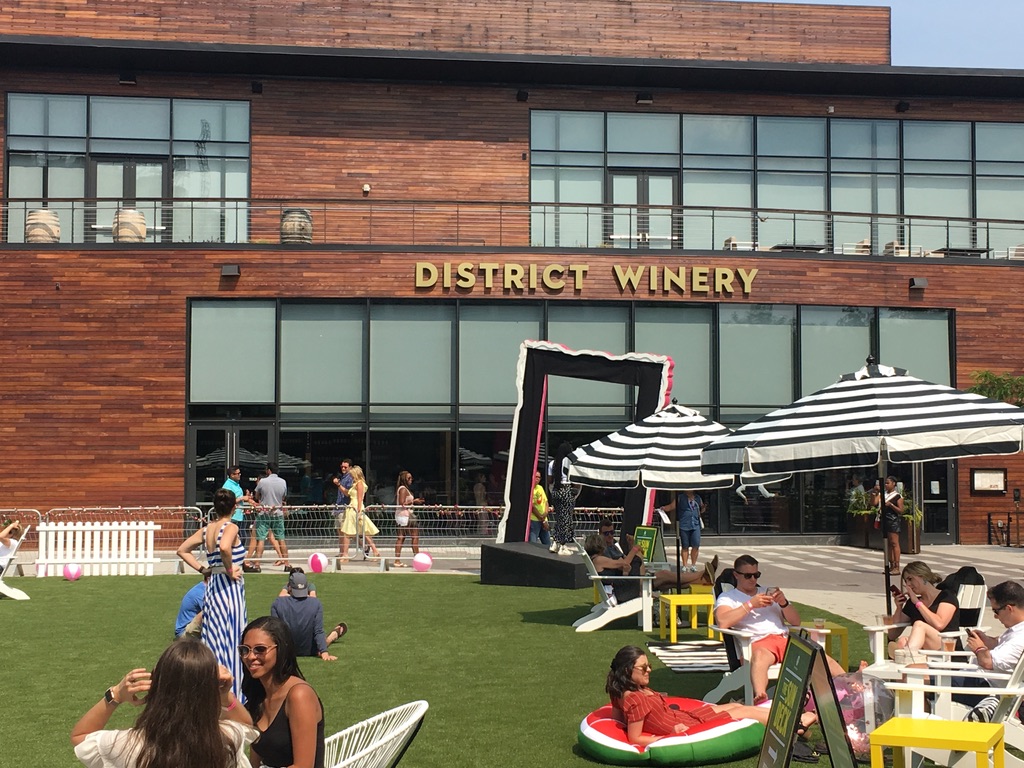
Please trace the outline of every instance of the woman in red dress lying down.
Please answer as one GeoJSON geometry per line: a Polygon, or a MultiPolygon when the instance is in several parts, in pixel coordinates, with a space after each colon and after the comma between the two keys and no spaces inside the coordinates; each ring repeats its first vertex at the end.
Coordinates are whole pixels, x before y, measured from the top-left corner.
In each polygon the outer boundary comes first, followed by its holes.
{"type": "MultiPolygon", "coordinates": [[[[724,713],[735,719],[752,719],[766,725],[770,708],[731,703],[719,705],[705,704],[689,711],[669,707],[664,695],[649,688],[651,667],[644,652],[637,646],[626,646],[619,650],[612,662],[607,678],[606,689],[617,717],[626,724],[627,736],[630,743],[645,746],[663,737],[685,733],[691,727],[714,719],[724,713]]],[[[801,715],[801,727],[806,728],[816,721],[816,715],[806,712],[801,715]]]]}

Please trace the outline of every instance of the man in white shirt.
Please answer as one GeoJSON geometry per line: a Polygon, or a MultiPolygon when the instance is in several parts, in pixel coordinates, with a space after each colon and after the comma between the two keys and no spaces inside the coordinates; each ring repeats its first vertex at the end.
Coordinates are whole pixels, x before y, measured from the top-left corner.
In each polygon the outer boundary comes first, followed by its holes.
{"type": "MultiPolygon", "coordinates": [[[[967,648],[975,653],[978,666],[983,669],[1004,673],[1012,672],[1024,651],[1024,587],[1013,581],[1005,581],[989,589],[987,594],[994,615],[1006,629],[997,639],[978,630],[970,630],[967,639],[967,648]]],[[[983,698],[954,695],[953,699],[969,705],[975,705],[967,719],[989,722],[999,700],[997,696],[983,698]]],[[[1006,685],[979,679],[967,679],[967,685],[1006,685]]]]}
{"type": "MultiPolygon", "coordinates": [[[[723,592],[716,600],[714,611],[716,625],[728,629],[733,628],[753,633],[751,665],[750,671],[755,705],[767,700],[768,670],[771,665],[782,661],[788,641],[789,626],[800,626],[800,615],[779,587],[761,588],[757,582],[761,575],[757,560],[749,555],[743,555],[736,559],[733,568],[737,584],[734,589],[723,592]]],[[[847,672],[835,660],[825,655],[833,676],[847,672]]]]}

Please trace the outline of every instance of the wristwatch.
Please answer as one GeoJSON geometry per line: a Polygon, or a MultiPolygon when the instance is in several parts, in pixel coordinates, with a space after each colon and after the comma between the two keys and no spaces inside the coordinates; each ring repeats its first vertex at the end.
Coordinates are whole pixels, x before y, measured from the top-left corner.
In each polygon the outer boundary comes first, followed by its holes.
{"type": "Polygon", "coordinates": [[[103,697],[106,703],[106,704],[116,706],[120,703],[115,699],[113,689],[114,688],[110,687],[104,693],[103,697]]]}

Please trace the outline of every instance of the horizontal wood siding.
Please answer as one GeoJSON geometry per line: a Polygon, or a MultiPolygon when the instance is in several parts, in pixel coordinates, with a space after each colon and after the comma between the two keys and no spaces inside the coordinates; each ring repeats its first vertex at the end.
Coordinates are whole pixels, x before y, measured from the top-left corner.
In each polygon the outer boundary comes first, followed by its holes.
{"type": "MultiPolygon", "coordinates": [[[[949,266],[915,260],[883,265],[866,262],[820,262],[790,258],[744,258],[735,253],[676,256],[597,252],[552,255],[534,252],[440,254],[436,252],[292,249],[274,247],[228,252],[128,246],[99,251],[0,249],[5,300],[0,312],[0,355],[4,361],[5,410],[0,425],[0,459],[20,480],[7,489],[7,506],[169,505],[182,504],[185,420],[186,301],[189,297],[410,298],[444,299],[457,296],[515,301],[524,296],[566,300],[648,300],[703,303],[718,299],[699,294],[620,290],[612,267],[716,267],[759,269],[751,295],[724,297],[727,303],[783,303],[873,305],[956,308],[957,382],[970,385],[969,373],[980,368],[1019,371],[1024,345],[1019,330],[1024,321],[1018,298],[1024,290],[1024,265],[949,266]],[[416,289],[414,264],[418,262],[520,263],[523,267],[575,263],[589,266],[583,289],[522,291],[416,289]],[[242,275],[236,282],[220,279],[220,264],[239,263],[242,275]],[[909,292],[909,277],[927,277],[927,290],[909,292]]],[[[960,489],[961,534],[966,543],[985,541],[985,513],[1007,510],[1007,500],[970,496],[965,470],[960,489]]],[[[965,466],[1008,466],[1011,488],[1024,486],[1024,460],[1011,456],[963,462],[965,466]]]]}
{"type": "Polygon", "coordinates": [[[890,8],[685,0],[538,0],[451,0],[441,3],[418,0],[352,0],[343,4],[323,2],[253,2],[205,0],[183,3],[172,0],[74,0],[58,3],[51,0],[9,0],[0,10],[0,34],[268,46],[328,47],[332,48],[669,59],[884,64],[890,61],[890,8]]]}

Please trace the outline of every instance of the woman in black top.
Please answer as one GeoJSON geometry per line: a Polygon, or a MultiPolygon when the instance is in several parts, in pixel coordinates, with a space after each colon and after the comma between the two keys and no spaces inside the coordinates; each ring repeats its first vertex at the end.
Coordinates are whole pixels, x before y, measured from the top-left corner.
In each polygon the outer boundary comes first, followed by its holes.
{"type": "Polygon", "coordinates": [[[902,570],[903,591],[894,597],[898,606],[894,623],[911,623],[911,629],[909,634],[897,640],[893,650],[903,649],[911,652],[924,649],[931,650],[942,650],[942,640],[939,633],[959,631],[959,608],[956,593],[936,587],[940,579],[923,561],[913,561],[902,570]]]}
{"type": "Polygon", "coordinates": [[[290,632],[281,619],[261,616],[246,627],[239,650],[243,664],[242,691],[246,698],[245,704],[260,735],[252,746],[252,766],[271,766],[275,768],[324,768],[324,720],[322,704],[314,690],[304,679],[298,666],[290,632]]]}

